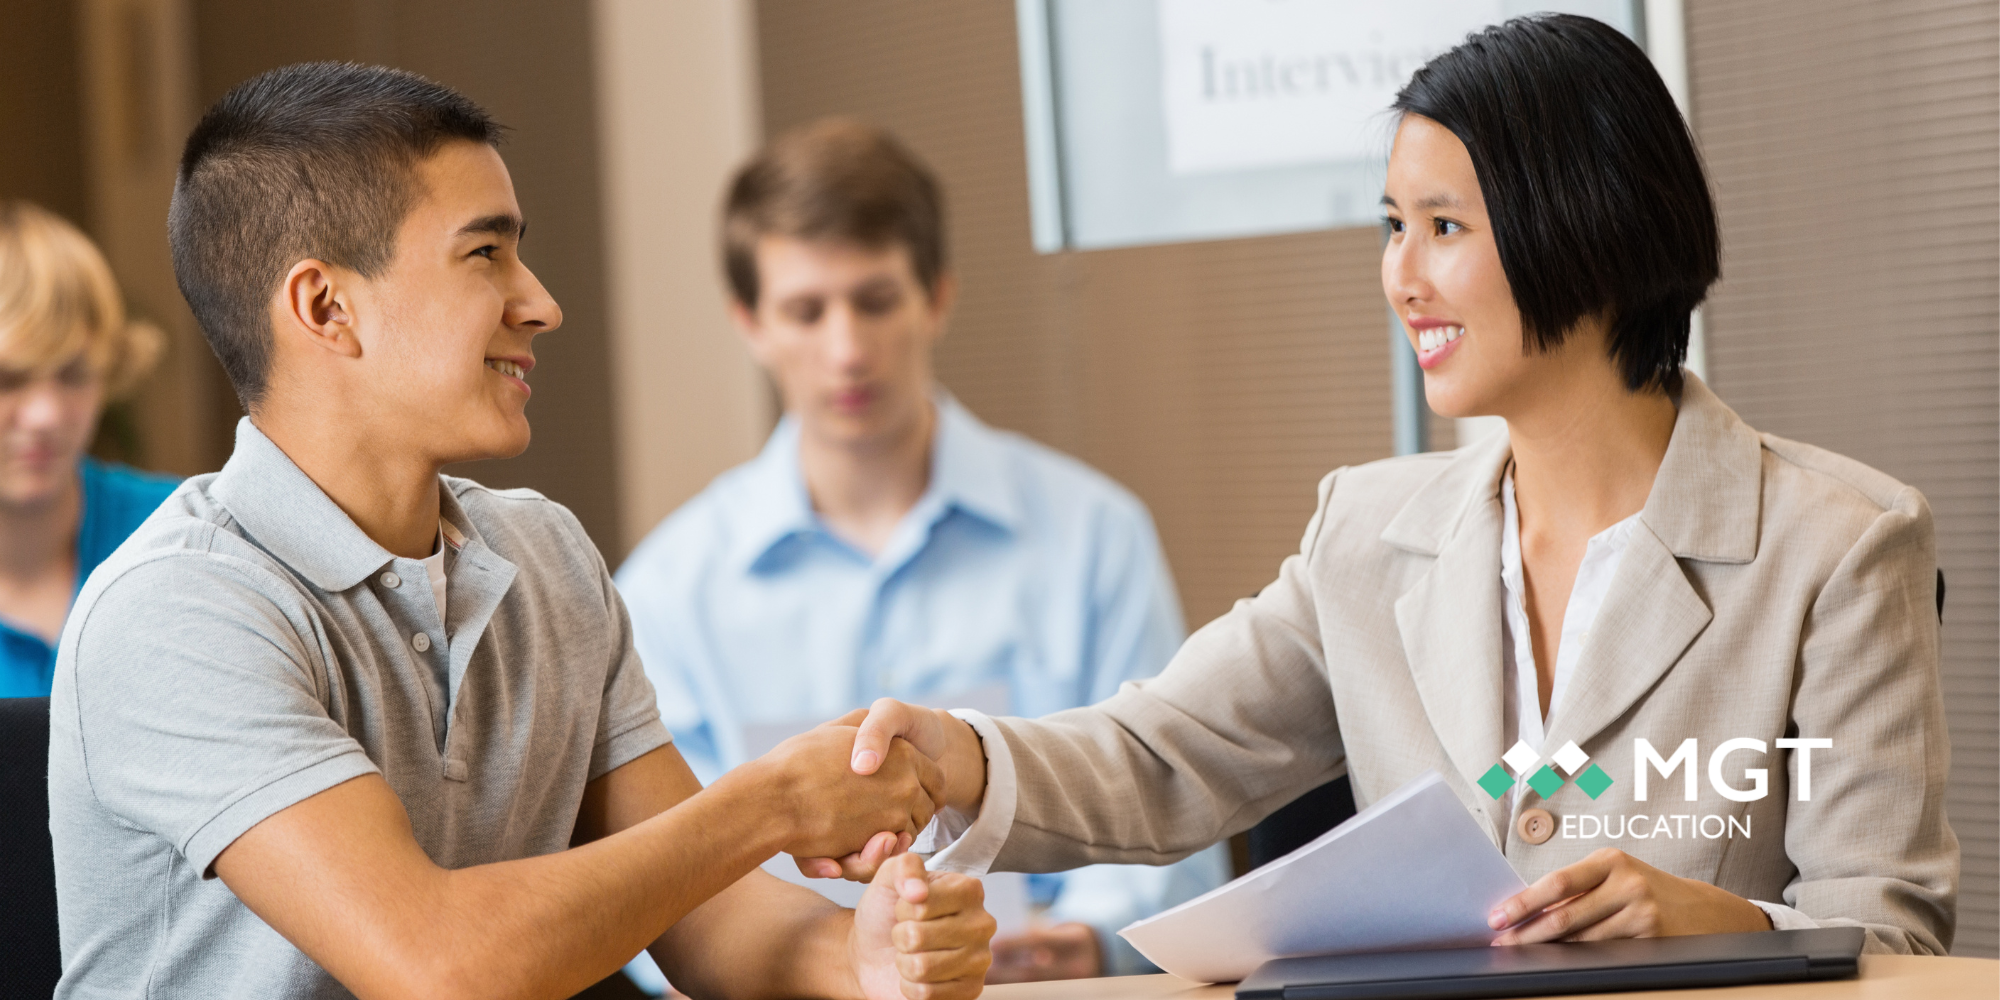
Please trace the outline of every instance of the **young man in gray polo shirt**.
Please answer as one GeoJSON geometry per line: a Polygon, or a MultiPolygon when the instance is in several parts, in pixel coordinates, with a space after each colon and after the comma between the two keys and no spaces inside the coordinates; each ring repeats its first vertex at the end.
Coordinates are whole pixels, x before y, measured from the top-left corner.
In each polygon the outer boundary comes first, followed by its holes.
{"type": "Polygon", "coordinates": [[[53,698],[50,791],[65,967],[57,996],[567,997],[648,947],[683,989],[729,996],[968,997],[978,992],[992,929],[971,879],[927,875],[913,855],[898,856],[855,912],[755,871],[778,850],[804,856],[892,851],[925,826],[952,777],[900,743],[868,778],[851,774],[852,729],[820,727],[703,791],[671,744],[632,646],[629,620],[595,549],[567,510],[529,491],[496,491],[438,474],[446,463],[518,454],[530,440],[524,412],[533,338],[558,326],[561,312],[517,256],[523,225],[490,118],[461,96],[407,73],[319,63],[277,70],[236,88],[209,111],[187,143],[169,222],[178,279],[249,413],[224,471],[190,480],[86,583],[62,639],[53,698]]]}

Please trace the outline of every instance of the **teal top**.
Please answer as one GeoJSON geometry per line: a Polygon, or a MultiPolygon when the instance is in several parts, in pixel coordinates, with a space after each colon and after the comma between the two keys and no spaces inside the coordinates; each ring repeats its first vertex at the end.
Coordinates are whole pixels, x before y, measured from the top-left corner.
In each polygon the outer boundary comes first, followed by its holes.
{"type": "MultiPolygon", "coordinates": [[[[79,465],[84,504],[77,536],[77,588],[178,486],[179,478],[138,471],[129,467],[84,457],[79,465]]],[[[57,650],[40,636],[12,625],[0,614],[0,697],[44,697],[50,693],[57,650]]]]}

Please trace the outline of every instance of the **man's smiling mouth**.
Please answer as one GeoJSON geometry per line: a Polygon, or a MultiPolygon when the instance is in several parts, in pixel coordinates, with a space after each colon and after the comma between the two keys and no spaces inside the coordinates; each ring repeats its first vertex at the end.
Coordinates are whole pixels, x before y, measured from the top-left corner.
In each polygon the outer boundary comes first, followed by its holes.
{"type": "Polygon", "coordinates": [[[487,358],[484,363],[488,367],[500,373],[525,381],[527,371],[518,364],[510,360],[499,358],[487,358]]]}

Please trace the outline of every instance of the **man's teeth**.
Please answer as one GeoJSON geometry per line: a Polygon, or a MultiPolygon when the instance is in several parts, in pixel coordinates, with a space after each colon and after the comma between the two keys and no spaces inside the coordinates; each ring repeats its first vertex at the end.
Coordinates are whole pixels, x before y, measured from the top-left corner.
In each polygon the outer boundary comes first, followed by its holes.
{"type": "Polygon", "coordinates": [[[489,358],[485,360],[486,366],[506,375],[525,380],[526,372],[517,364],[509,360],[489,358]]]}
{"type": "Polygon", "coordinates": [[[1464,333],[1463,326],[1446,326],[1427,329],[1420,331],[1418,339],[1419,349],[1423,351],[1433,351],[1460,338],[1464,333]]]}

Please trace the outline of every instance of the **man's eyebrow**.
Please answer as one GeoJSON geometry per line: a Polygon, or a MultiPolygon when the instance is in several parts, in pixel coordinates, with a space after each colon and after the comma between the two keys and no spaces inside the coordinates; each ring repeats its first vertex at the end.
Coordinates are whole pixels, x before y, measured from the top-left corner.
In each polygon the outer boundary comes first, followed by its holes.
{"type": "Polygon", "coordinates": [[[476,219],[462,227],[455,235],[489,234],[502,237],[525,238],[526,222],[518,216],[503,214],[496,214],[476,219]]]}

